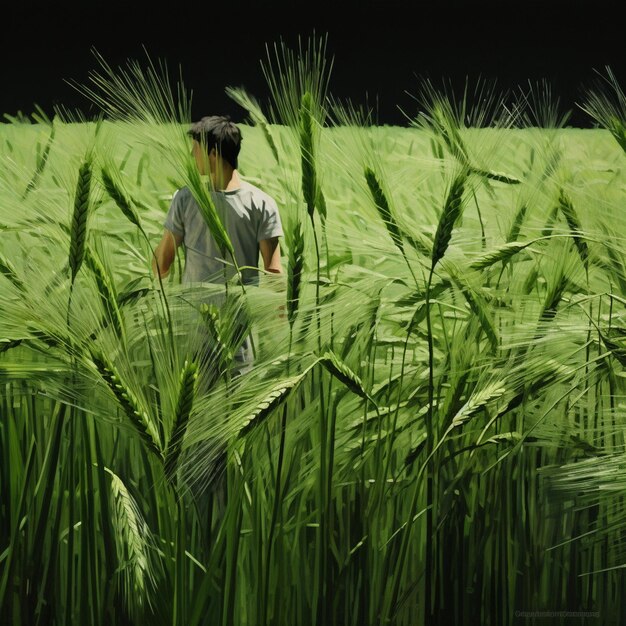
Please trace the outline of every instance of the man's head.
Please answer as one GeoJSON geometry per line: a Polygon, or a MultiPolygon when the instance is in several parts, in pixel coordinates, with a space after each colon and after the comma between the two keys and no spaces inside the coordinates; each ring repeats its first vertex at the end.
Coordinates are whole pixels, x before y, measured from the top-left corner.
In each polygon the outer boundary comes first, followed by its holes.
{"type": "Polygon", "coordinates": [[[238,164],[238,155],[240,151],[242,138],[241,133],[237,125],[231,121],[229,116],[207,116],[192,124],[187,134],[192,137],[209,157],[213,154],[220,157],[236,170],[238,164]]]}

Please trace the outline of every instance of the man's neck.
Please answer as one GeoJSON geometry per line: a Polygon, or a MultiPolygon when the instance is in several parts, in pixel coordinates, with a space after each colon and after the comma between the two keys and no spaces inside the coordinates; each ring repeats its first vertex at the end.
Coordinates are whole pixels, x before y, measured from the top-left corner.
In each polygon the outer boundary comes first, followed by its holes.
{"type": "Polygon", "coordinates": [[[218,191],[233,191],[239,189],[241,185],[241,181],[237,170],[229,168],[230,169],[224,169],[215,182],[215,189],[218,191]]]}

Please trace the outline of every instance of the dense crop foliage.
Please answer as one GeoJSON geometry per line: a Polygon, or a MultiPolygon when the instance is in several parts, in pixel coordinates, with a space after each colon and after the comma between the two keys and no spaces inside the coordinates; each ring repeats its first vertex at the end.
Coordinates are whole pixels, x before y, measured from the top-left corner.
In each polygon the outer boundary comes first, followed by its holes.
{"type": "Polygon", "coordinates": [[[181,185],[191,186],[229,264],[230,243],[188,151],[184,109],[153,75],[133,71],[96,82],[107,118],[97,122],[40,118],[35,122],[0,125],[0,310],[0,613],[2,624],[330,625],[507,624],[550,611],[587,612],[605,624],[618,624],[624,609],[623,495],[626,296],[624,109],[594,91],[586,110],[607,129],[584,130],[539,124],[528,100],[512,112],[493,101],[489,120],[474,118],[458,103],[427,88],[420,115],[406,128],[370,126],[366,116],[327,97],[321,47],[265,68],[275,101],[267,112],[240,88],[230,93],[248,112],[239,172],[277,198],[285,228],[283,277],[263,276],[259,287],[180,284],[183,257],[163,283],[152,276],[152,256],[172,194],[181,185]],[[231,379],[229,361],[247,328],[253,333],[257,361],[251,373],[231,379]]]}

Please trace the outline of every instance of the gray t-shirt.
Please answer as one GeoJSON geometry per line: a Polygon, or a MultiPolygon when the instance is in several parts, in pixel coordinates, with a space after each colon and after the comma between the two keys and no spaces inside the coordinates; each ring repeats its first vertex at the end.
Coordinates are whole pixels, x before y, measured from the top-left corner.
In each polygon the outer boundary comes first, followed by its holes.
{"type": "MultiPolygon", "coordinates": [[[[242,180],[240,188],[230,191],[212,191],[212,198],[217,212],[233,246],[238,266],[259,267],[259,241],[284,235],[277,204],[271,196],[252,184],[242,180]]],[[[189,188],[183,187],[174,193],[164,224],[165,228],[182,237],[186,255],[183,282],[187,283],[206,282],[224,283],[224,266],[227,278],[232,277],[235,273],[229,253],[224,259],[203,217],[200,209],[189,188]]],[[[259,284],[259,271],[251,269],[243,269],[242,274],[244,284],[259,284]]]]}

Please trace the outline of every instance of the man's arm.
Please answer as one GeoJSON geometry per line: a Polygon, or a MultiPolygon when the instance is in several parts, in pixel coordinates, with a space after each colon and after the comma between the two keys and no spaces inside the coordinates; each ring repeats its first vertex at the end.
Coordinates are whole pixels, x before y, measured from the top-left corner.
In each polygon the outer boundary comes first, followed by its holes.
{"type": "Polygon", "coordinates": [[[281,261],[281,258],[279,242],[279,237],[272,237],[272,238],[259,241],[259,247],[265,270],[272,273],[281,274],[283,273],[281,261]]]}
{"type": "Polygon", "coordinates": [[[177,247],[182,243],[182,237],[173,233],[165,228],[161,240],[155,250],[152,262],[152,268],[155,276],[159,275],[162,278],[167,276],[172,263],[175,259],[177,247]]]}

